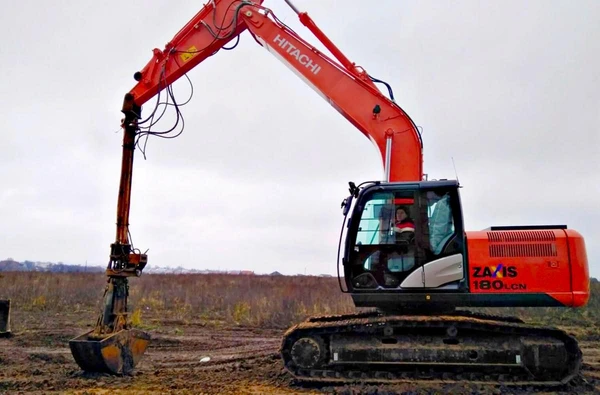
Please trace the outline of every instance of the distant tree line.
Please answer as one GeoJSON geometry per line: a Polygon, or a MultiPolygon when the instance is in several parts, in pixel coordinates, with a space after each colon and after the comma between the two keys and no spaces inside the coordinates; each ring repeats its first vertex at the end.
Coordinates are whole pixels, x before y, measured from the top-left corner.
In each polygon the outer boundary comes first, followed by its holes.
{"type": "Polygon", "coordinates": [[[65,264],[61,262],[56,263],[48,262],[35,262],[27,260],[22,262],[18,262],[8,257],[8,259],[0,261],[0,272],[11,272],[15,271],[28,272],[45,272],[62,273],[85,272],[102,272],[106,269],[98,266],[86,266],[69,264],[65,264]]]}

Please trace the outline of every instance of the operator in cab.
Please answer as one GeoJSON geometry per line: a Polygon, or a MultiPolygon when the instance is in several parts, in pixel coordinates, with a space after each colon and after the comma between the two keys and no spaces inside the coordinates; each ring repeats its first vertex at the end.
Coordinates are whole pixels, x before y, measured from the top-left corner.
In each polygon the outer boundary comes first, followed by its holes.
{"type": "Polygon", "coordinates": [[[396,233],[411,232],[414,234],[415,227],[414,221],[410,218],[409,213],[409,208],[401,206],[396,209],[395,216],[395,221],[393,229],[396,233]]]}
{"type": "Polygon", "coordinates": [[[393,225],[393,229],[395,236],[395,243],[406,246],[412,244],[414,240],[415,234],[415,225],[414,221],[410,217],[410,211],[409,207],[405,206],[400,206],[396,208],[395,215],[395,220],[393,225]]]}

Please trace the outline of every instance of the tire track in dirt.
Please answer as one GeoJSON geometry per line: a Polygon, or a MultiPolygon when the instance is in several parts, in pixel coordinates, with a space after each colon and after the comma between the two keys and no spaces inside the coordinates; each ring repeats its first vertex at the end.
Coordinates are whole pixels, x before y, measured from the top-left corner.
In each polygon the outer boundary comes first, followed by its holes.
{"type": "Polygon", "coordinates": [[[242,361],[248,361],[258,358],[278,355],[278,349],[281,342],[279,333],[275,333],[270,336],[266,336],[262,333],[231,333],[227,331],[222,333],[212,333],[208,335],[200,333],[182,336],[159,336],[153,339],[157,344],[149,349],[147,355],[150,361],[148,365],[158,369],[183,369],[191,367],[200,367],[204,369],[209,369],[219,365],[229,364],[242,361]],[[200,361],[206,357],[211,359],[207,362],[200,361]]]}

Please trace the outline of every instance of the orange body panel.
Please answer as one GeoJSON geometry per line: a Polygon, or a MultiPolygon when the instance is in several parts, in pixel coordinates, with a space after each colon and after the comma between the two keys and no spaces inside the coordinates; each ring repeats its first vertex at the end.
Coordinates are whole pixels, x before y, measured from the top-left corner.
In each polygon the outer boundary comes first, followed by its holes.
{"type": "Polygon", "coordinates": [[[545,293],[567,306],[578,307],[587,303],[589,296],[588,266],[584,242],[580,234],[572,230],[555,229],[548,230],[466,231],[468,255],[468,273],[470,292],[475,294],[480,293],[514,294],[519,293],[545,293]]]}
{"type": "Polygon", "coordinates": [[[584,238],[581,234],[576,231],[568,228],[565,232],[568,238],[568,244],[571,261],[571,278],[573,297],[573,306],[575,307],[584,306],[588,302],[590,295],[590,289],[589,270],[584,238]]]}

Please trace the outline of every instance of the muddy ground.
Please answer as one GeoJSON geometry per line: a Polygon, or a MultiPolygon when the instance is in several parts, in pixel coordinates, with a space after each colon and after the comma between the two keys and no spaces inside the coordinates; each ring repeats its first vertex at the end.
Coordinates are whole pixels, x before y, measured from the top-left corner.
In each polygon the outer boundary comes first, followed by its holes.
{"type": "Polygon", "coordinates": [[[108,375],[83,373],[74,362],[68,347],[68,340],[88,330],[94,314],[49,314],[15,311],[13,315],[13,337],[0,339],[0,393],[135,394],[193,393],[246,394],[334,393],[353,394],[363,393],[378,394],[422,394],[436,393],[447,394],[544,393],[600,393],[600,340],[580,340],[585,362],[582,376],[572,385],[547,391],[531,388],[508,389],[500,386],[485,386],[460,383],[426,383],[410,382],[388,386],[360,385],[304,387],[289,376],[284,370],[277,351],[284,329],[221,326],[217,323],[170,321],[156,319],[148,321],[147,328],[153,338],[148,350],[132,376],[118,377],[108,375]],[[210,361],[202,362],[203,357],[210,357],[210,361]]]}

